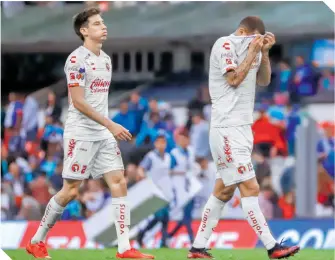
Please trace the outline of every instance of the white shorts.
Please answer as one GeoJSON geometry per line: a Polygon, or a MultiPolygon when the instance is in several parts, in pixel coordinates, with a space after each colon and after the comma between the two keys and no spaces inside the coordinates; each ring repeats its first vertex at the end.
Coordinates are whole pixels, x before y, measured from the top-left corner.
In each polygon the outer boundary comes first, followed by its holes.
{"type": "Polygon", "coordinates": [[[124,168],[120,150],[119,150],[117,142],[112,138],[99,141],[86,141],[64,138],[64,159],[62,177],[65,179],[69,179],[82,180],[87,179],[91,176],[95,179],[103,176],[103,174],[116,170],[123,170],[124,168]]]}
{"type": "Polygon", "coordinates": [[[253,145],[253,133],[250,125],[224,128],[211,128],[209,142],[210,142],[211,152],[217,169],[216,178],[222,178],[223,182],[226,186],[237,184],[255,177],[255,174],[251,160],[251,156],[253,145]]]}

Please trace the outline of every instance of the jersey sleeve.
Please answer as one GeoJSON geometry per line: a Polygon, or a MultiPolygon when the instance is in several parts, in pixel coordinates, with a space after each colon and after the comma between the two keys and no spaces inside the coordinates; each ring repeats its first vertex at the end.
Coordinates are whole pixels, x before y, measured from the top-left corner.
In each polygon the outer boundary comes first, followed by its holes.
{"type": "Polygon", "coordinates": [[[67,85],[69,88],[74,87],[85,87],[86,74],[85,69],[84,62],[81,61],[78,56],[73,55],[71,56],[70,56],[65,66],[64,70],[66,75],[67,81],[67,85]]]}
{"type": "Polygon", "coordinates": [[[149,155],[150,154],[147,154],[142,161],[141,161],[139,166],[143,168],[147,171],[149,171],[151,169],[152,165],[152,161],[149,155]]]}
{"type": "Polygon", "coordinates": [[[228,40],[224,40],[218,47],[217,51],[217,55],[219,60],[220,68],[222,75],[226,74],[228,72],[236,69],[237,67],[237,58],[234,45],[228,40]]]}

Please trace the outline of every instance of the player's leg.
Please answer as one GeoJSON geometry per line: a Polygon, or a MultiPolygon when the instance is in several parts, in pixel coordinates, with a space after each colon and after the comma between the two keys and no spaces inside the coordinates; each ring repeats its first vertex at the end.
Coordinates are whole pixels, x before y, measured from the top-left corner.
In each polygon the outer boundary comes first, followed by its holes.
{"type": "Polygon", "coordinates": [[[256,179],[251,160],[251,155],[253,139],[252,131],[250,126],[242,126],[229,129],[232,143],[231,147],[232,151],[233,165],[235,165],[235,181],[238,185],[241,195],[241,202],[244,213],[249,223],[265,246],[268,251],[271,258],[287,257],[296,253],[300,249],[296,247],[288,248],[278,245],[271,233],[266,220],[260,208],[258,200],[259,190],[259,185],[256,179]]]}
{"type": "Polygon", "coordinates": [[[89,172],[91,169],[92,163],[95,153],[93,142],[81,141],[70,139],[64,139],[64,154],[63,171],[62,176],[64,180],[62,189],[52,198],[46,208],[46,210],[39,227],[30,244],[27,245],[27,251],[35,257],[48,256],[45,244],[44,244],[47,233],[61,216],[66,205],[77,196],[81,182],[89,177],[89,172]]]}
{"type": "Polygon", "coordinates": [[[109,139],[100,142],[99,151],[95,159],[94,169],[92,173],[93,178],[100,178],[103,172],[103,176],[112,194],[112,202],[113,216],[117,233],[118,241],[118,249],[117,258],[136,258],[140,259],[142,258],[153,259],[154,257],[150,255],[143,254],[136,250],[131,248],[129,241],[130,211],[129,205],[127,199],[127,185],[124,173],[124,167],[120,151],[117,144],[114,139],[109,139]]]}
{"type": "Polygon", "coordinates": [[[213,193],[208,200],[204,208],[202,215],[202,219],[199,227],[192,247],[188,254],[188,258],[213,258],[206,250],[207,243],[209,239],[221,216],[222,211],[225,205],[232,197],[236,188],[236,185],[225,186],[221,178],[218,178],[216,181],[213,193]]]}
{"type": "Polygon", "coordinates": [[[48,254],[46,249],[45,240],[49,230],[53,227],[56,222],[61,216],[67,204],[74,199],[75,199],[78,194],[79,188],[81,181],[79,180],[66,180],[65,178],[62,189],[54,196],[50,200],[47,206],[43,217],[41,221],[37,231],[31,240],[31,242],[27,246],[27,252],[37,258],[51,258],[48,254]]]}
{"type": "Polygon", "coordinates": [[[258,200],[259,190],[259,186],[255,177],[251,179],[243,182],[238,185],[241,195],[241,201],[243,210],[246,217],[250,225],[254,230],[265,247],[268,251],[269,257],[273,259],[278,259],[286,257],[292,256],[298,252],[299,248],[298,246],[288,247],[283,246],[277,243],[275,239],[272,235],[266,220],[260,208],[258,200]]]}

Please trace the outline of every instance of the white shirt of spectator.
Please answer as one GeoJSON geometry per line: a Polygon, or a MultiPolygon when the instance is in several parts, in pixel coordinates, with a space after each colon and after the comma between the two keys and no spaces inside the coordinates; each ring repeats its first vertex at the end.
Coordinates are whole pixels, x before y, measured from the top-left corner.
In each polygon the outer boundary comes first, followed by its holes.
{"type": "Polygon", "coordinates": [[[173,186],[171,178],[170,173],[172,166],[172,159],[170,153],[165,153],[163,158],[159,155],[158,155],[157,151],[153,150],[146,154],[146,155],[140,164],[141,168],[142,167],[146,170],[147,176],[151,178],[156,185],[160,188],[166,198],[171,201],[174,197],[173,190],[173,186]]]}
{"type": "MultiPolygon", "coordinates": [[[[108,117],[108,96],[112,73],[112,66],[110,57],[101,50],[99,56],[97,56],[86,48],[82,46],[71,53],[67,59],[64,69],[67,80],[67,84],[69,88],[76,87],[82,87],[85,91],[85,101],[92,106],[97,112],[106,117],[108,117]]],[[[69,106],[67,119],[65,124],[64,137],[78,140],[91,141],[106,140],[104,139],[114,138],[112,134],[103,126],[92,120],[80,112],[73,106],[69,91],[69,106]]]]}
{"type": "Polygon", "coordinates": [[[217,40],[213,46],[210,57],[209,80],[209,90],[212,102],[211,125],[213,127],[228,127],[252,124],[253,122],[253,113],[255,96],[256,82],[256,77],[261,61],[261,52],[256,57],[251,68],[243,82],[236,88],[230,86],[226,80],[225,75],[228,71],[233,70],[239,66],[246,57],[249,45],[256,35],[246,37],[244,36],[239,36],[231,35],[226,37],[222,37],[217,40]]]}

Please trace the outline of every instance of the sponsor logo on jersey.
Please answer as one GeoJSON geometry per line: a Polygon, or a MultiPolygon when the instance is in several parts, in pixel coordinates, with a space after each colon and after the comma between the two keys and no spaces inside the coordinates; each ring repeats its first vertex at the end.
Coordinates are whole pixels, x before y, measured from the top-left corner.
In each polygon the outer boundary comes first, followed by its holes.
{"type": "Polygon", "coordinates": [[[226,157],[226,161],[229,163],[232,163],[233,161],[231,148],[228,137],[226,136],[224,136],[224,152],[226,157]]]}
{"type": "Polygon", "coordinates": [[[97,78],[90,84],[91,93],[98,93],[107,92],[109,91],[110,81],[105,80],[98,78],[97,78]]]}
{"type": "Polygon", "coordinates": [[[67,156],[70,158],[74,157],[73,156],[73,152],[75,148],[76,142],[74,139],[70,139],[68,146],[68,151],[67,156]]]}

